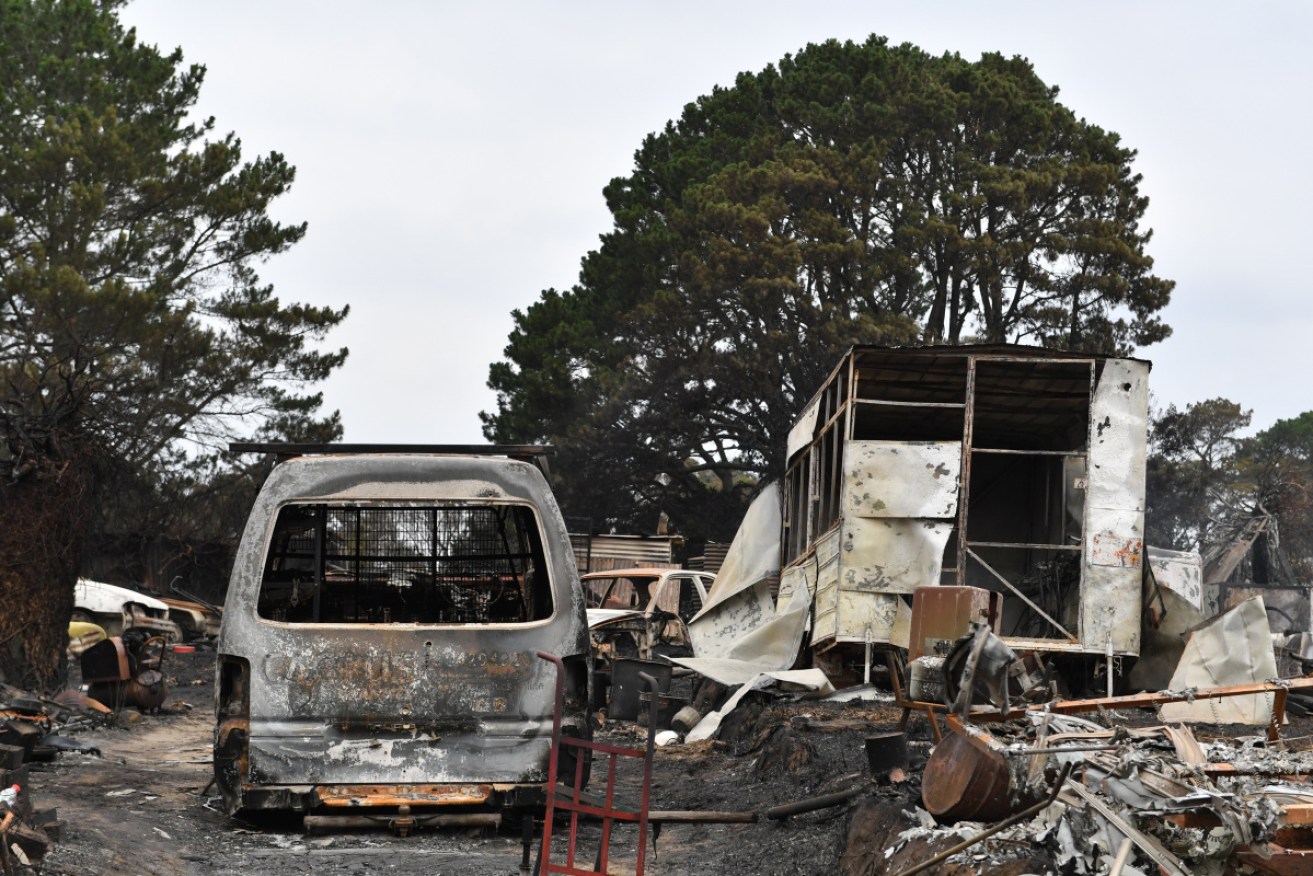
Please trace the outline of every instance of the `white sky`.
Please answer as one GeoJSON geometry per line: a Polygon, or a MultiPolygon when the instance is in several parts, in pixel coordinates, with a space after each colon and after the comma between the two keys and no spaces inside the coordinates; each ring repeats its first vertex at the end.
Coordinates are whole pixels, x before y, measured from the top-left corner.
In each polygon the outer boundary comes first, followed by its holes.
{"type": "Polygon", "coordinates": [[[485,381],[512,328],[511,309],[530,307],[544,287],[568,288],[576,281],[580,260],[612,225],[600,191],[611,178],[629,174],[640,141],[714,86],[826,38],[861,41],[871,33],[974,59],[987,50],[1027,56],[1068,107],[1138,149],[1157,273],[1178,283],[1165,319],[1176,330],[1172,339],[1137,352],[1155,363],[1150,384],[1160,406],[1224,396],[1253,409],[1256,428],[1313,408],[1313,329],[1302,263],[1313,184],[1310,158],[1313,4],[1184,2],[775,2],[384,2],[366,5],[322,0],[226,0],[222,4],[136,0],[122,14],[144,39],[209,67],[199,109],[242,138],[247,157],[279,150],[298,168],[298,182],[274,211],[281,220],[310,222],[306,240],[261,270],[283,299],[353,308],[331,341],[352,348],[346,367],[323,386],[327,408],[342,410],[348,442],[482,442],[478,412],[495,406],[485,381]]]}

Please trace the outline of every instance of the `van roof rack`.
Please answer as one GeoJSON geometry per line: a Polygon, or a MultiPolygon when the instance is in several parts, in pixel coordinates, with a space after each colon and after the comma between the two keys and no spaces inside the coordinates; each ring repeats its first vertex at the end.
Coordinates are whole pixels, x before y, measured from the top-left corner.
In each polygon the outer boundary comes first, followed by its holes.
{"type": "Polygon", "coordinates": [[[496,455],[534,464],[548,475],[547,456],[555,452],[551,445],[469,444],[391,444],[313,443],[247,442],[231,442],[228,449],[233,453],[273,453],[279,462],[306,455],[426,454],[471,456],[469,455],[496,455]]]}

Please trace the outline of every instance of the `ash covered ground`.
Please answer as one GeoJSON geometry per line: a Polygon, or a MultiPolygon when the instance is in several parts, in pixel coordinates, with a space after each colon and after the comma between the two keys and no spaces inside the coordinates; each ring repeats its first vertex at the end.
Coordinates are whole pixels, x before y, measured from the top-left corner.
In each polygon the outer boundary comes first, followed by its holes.
{"type": "MultiPolygon", "coordinates": [[[[100,745],[104,757],[64,753],[48,764],[31,764],[30,788],[38,807],[57,807],[64,830],[41,872],[71,876],[112,873],[223,876],[281,874],[519,874],[522,854],[518,821],[499,830],[422,831],[403,839],[381,831],[307,836],[296,821],[249,823],[226,817],[210,783],[214,652],[202,649],[193,654],[170,654],[165,665],[172,693],[159,714],[124,713],[117,725],[81,732],[78,738],[100,745]]],[[[842,805],[781,820],[762,820],[754,824],[666,824],[647,853],[647,874],[844,874],[850,876],[893,874],[951,844],[951,838],[917,838],[887,858],[900,833],[916,826],[913,810],[919,800],[919,766],[932,745],[926,720],[914,717],[908,730],[911,765],[903,782],[877,784],[869,778],[864,742],[867,735],[893,730],[901,712],[890,704],[786,702],[753,695],[727,721],[719,740],[657,749],[651,807],[664,810],[759,811],[788,802],[860,787],[863,792],[842,805]]],[[[932,873],[1042,873],[1051,870],[1048,848],[1014,837],[928,871],[932,873]]],[[[632,873],[636,832],[619,827],[611,872],[632,873]]],[[[640,745],[646,731],[632,725],[610,725],[598,737],[624,745],[640,745]]],[[[642,776],[637,762],[625,762],[619,780],[620,795],[636,802],[642,776]]],[[[1287,737],[1308,736],[1313,722],[1298,717],[1287,730],[1287,737]]],[[[1199,734],[1255,734],[1255,728],[1196,728],[1199,734]]],[[[588,825],[581,831],[580,846],[595,849],[598,828],[588,825]]],[[[1132,714],[1132,721],[1153,723],[1152,713],[1132,714]]]]}

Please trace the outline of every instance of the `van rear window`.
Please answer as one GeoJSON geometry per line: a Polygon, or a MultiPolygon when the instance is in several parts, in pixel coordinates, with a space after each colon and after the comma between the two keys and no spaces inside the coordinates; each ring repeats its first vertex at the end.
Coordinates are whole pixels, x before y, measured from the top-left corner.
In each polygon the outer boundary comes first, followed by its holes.
{"type": "Polygon", "coordinates": [[[528,506],[490,503],[392,504],[297,504],[281,508],[265,562],[257,612],[264,619],[292,623],[445,624],[525,624],[547,618],[553,611],[552,591],[535,512],[528,506]]]}

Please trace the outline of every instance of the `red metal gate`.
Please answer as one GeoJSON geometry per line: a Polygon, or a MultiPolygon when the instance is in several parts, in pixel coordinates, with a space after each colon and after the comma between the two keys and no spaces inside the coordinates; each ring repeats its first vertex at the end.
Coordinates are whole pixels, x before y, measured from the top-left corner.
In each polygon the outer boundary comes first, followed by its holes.
{"type": "Polygon", "coordinates": [[[540,651],[537,656],[554,664],[557,670],[555,710],[547,790],[547,801],[538,875],[563,874],[570,876],[606,876],[611,852],[611,835],[614,824],[638,824],[638,842],[634,876],[642,876],[644,869],[658,702],[657,681],[645,673],[640,675],[650,691],[646,749],[629,748],[566,736],[561,733],[565,673],[563,663],[556,655],[540,651]],[[618,763],[620,757],[641,758],[644,763],[640,805],[636,811],[620,808],[614,798],[618,763]],[[593,868],[586,868],[578,864],[578,826],[582,815],[601,821],[601,837],[593,868]],[[606,784],[604,797],[584,796],[581,789],[586,761],[591,757],[594,776],[602,765],[596,755],[605,755],[606,784]],[[565,863],[553,863],[551,840],[557,811],[569,812],[569,828],[565,863]],[[558,785],[558,768],[564,757],[565,762],[573,764],[574,774],[571,788],[558,785]]]}

